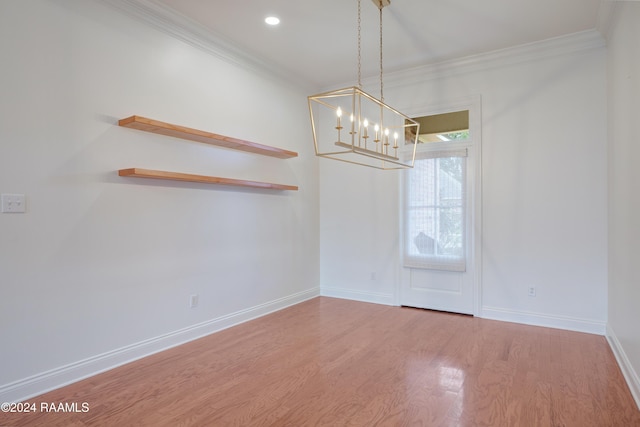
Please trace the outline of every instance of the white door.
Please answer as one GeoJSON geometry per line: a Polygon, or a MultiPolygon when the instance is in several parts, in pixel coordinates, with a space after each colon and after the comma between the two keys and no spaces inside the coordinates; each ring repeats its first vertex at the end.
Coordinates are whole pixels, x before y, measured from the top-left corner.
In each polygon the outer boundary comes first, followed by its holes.
{"type": "Polygon", "coordinates": [[[401,208],[402,226],[401,276],[399,297],[400,305],[469,314],[477,314],[477,263],[479,247],[475,232],[478,228],[479,214],[479,138],[475,137],[470,113],[469,132],[459,140],[419,144],[414,168],[404,171],[401,208]]]}
{"type": "Polygon", "coordinates": [[[415,269],[407,268],[403,273],[403,288],[401,294],[401,305],[405,306],[422,308],[466,314],[474,314],[473,303],[473,290],[472,283],[467,272],[448,272],[444,271],[415,269]]]}

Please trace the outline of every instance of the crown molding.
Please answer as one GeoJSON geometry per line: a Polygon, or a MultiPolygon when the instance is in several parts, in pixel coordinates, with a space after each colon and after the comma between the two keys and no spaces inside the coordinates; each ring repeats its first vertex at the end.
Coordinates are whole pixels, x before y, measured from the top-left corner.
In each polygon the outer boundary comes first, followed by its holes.
{"type": "MultiPolygon", "coordinates": [[[[613,0],[602,0],[598,15],[598,28],[513,47],[430,64],[421,65],[402,70],[392,71],[385,74],[385,87],[405,86],[439,78],[496,68],[557,56],[566,55],[585,50],[605,46],[605,37],[609,30],[615,5],[613,0]]],[[[248,52],[224,37],[168,7],[153,0],[102,0],[106,4],[110,5],[124,13],[141,21],[160,31],[229,63],[295,86],[303,90],[318,90],[312,83],[266,60],[248,52]]],[[[363,79],[363,85],[376,87],[379,82],[377,76],[363,79]]]]}
{"type": "Polygon", "coordinates": [[[164,5],[153,0],[102,0],[105,4],[109,5],[127,15],[145,23],[154,28],[170,36],[216,57],[226,62],[260,74],[269,76],[283,82],[297,86],[302,89],[308,90],[312,85],[307,81],[275,65],[267,60],[249,53],[221,35],[164,5]]]}
{"type": "MultiPolygon", "coordinates": [[[[423,65],[397,71],[386,73],[384,77],[385,88],[392,87],[404,87],[425,81],[496,68],[504,67],[527,62],[538,61],[542,59],[569,55],[596,48],[605,47],[605,40],[600,32],[594,29],[575,33],[517,46],[436,63],[423,65]]],[[[375,87],[379,82],[378,76],[363,79],[363,85],[375,87]]]]}

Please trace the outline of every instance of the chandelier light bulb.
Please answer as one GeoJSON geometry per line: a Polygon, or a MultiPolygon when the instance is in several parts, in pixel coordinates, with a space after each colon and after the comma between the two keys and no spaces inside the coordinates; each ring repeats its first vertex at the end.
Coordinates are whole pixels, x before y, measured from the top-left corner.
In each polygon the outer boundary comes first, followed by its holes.
{"type": "Polygon", "coordinates": [[[337,119],[336,125],[335,129],[337,130],[338,141],[340,141],[340,136],[341,138],[340,132],[343,127],[341,125],[341,121],[342,111],[340,107],[338,107],[336,111],[337,119]]]}

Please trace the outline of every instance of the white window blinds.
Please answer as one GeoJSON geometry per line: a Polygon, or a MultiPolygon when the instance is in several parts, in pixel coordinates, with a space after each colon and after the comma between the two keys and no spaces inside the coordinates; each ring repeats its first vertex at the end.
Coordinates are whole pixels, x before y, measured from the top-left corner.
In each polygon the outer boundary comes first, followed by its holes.
{"type": "Polygon", "coordinates": [[[404,267],[456,271],[466,271],[465,227],[466,206],[466,165],[467,149],[460,150],[426,151],[416,153],[414,168],[407,171],[405,186],[404,250],[403,255],[404,267]]]}

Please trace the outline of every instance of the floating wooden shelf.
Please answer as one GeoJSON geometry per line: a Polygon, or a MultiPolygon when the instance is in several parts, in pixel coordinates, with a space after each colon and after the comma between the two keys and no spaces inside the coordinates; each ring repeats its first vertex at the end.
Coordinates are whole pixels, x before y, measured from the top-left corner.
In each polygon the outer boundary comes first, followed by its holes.
{"type": "Polygon", "coordinates": [[[212,133],[167,123],[135,115],[118,121],[121,126],[174,137],[248,152],[284,159],[297,157],[298,153],[273,147],[242,140],[212,133]]]}
{"type": "Polygon", "coordinates": [[[277,184],[253,181],[242,180],[209,176],[181,173],[137,168],[119,169],[119,176],[129,177],[146,178],[192,182],[212,184],[227,185],[249,187],[279,190],[298,190],[297,186],[277,184]]]}

